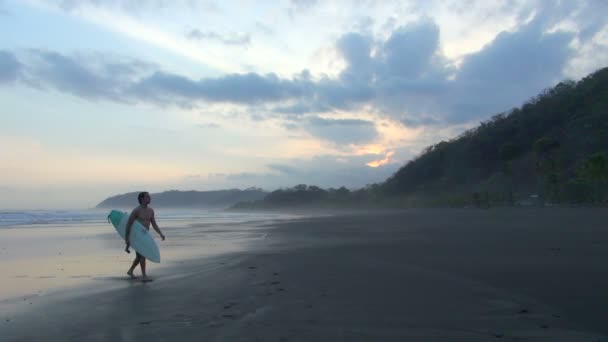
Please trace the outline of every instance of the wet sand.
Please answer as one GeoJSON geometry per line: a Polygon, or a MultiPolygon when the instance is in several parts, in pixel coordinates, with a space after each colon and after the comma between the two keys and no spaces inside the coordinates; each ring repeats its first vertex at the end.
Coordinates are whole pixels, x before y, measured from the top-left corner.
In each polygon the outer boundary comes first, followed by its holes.
{"type": "Polygon", "coordinates": [[[35,304],[24,312],[0,312],[0,335],[6,341],[125,341],[138,340],[157,341],[181,339],[188,341],[370,341],[436,340],[605,341],[608,331],[605,319],[608,315],[608,209],[538,209],[444,210],[417,210],[314,217],[276,223],[259,229],[261,236],[245,251],[186,261],[156,274],[153,282],[129,281],[117,274],[115,282],[128,285],[117,288],[86,288],[59,293],[35,304]]]}

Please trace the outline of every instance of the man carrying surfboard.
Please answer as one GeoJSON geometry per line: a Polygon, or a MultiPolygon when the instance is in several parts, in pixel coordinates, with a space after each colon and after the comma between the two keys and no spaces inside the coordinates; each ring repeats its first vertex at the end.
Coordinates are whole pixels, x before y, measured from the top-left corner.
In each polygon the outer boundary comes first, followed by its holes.
{"type": "MultiPolygon", "coordinates": [[[[158,226],[156,222],[153,209],[148,206],[151,202],[151,198],[148,192],[141,192],[138,196],[138,201],[140,205],[133,210],[128,220],[126,227],[126,232],[125,237],[126,247],[125,251],[129,253],[130,241],[129,236],[132,225],[137,219],[148,231],[151,225],[164,241],[165,237],[158,226]]],[[[143,278],[146,278],[146,259],[140,254],[136,252],[136,257],[127,273],[129,276],[134,277],[133,272],[137,265],[139,264],[141,268],[143,278]]]]}

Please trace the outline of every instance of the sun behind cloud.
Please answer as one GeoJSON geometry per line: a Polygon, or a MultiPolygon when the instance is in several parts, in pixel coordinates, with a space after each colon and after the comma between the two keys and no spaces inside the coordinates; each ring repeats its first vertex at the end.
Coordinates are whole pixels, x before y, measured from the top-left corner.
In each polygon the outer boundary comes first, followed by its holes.
{"type": "Polygon", "coordinates": [[[385,165],[391,162],[392,161],[391,158],[394,154],[394,151],[388,151],[383,159],[372,161],[368,163],[365,164],[368,166],[374,168],[376,168],[380,166],[385,165]]]}

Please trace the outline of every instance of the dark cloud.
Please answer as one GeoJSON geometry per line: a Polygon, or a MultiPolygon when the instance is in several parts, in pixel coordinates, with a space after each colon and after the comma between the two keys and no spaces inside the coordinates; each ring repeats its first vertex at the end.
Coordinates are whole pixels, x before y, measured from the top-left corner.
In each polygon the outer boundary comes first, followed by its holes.
{"type": "Polygon", "coordinates": [[[379,136],[375,126],[374,122],[356,119],[328,119],[317,117],[306,118],[304,129],[317,138],[331,142],[339,145],[356,144],[365,144],[373,141],[379,136]]]}
{"type": "Polygon", "coordinates": [[[446,102],[452,109],[449,114],[450,121],[460,122],[475,118],[482,114],[488,115],[494,112],[506,110],[520,104],[540,91],[560,80],[565,65],[572,55],[573,51],[569,45],[575,35],[566,32],[544,33],[538,22],[533,21],[518,31],[501,33],[481,51],[466,57],[451,87],[450,95],[446,102]]]}
{"type": "MultiPolygon", "coordinates": [[[[589,32],[571,33],[553,30],[556,24],[572,11],[572,2],[567,5],[549,5],[529,22],[512,31],[501,33],[479,51],[465,56],[458,69],[441,54],[438,25],[428,20],[397,27],[385,40],[378,40],[366,34],[348,33],[336,40],[336,48],[346,65],[337,78],[322,77],[315,80],[307,70],[290,78],[284,78],[271,73],[263,75],[255,73],[235,74],[196,80],[160,70],[136,61],[105,61],[101,58],[90,59],[44,51],[30,51],[33,58],[17,59],[9,52],[0,55],[0,74],[4,82],[14,80],[22,74],[31,82],[86,98],[133,102],[153,102],[165,105],[197,106],[201,102],[227,102],[250,106],[263,105],[267,110],[253,113],[260,119],[279,116],[298,121],[311,134],[330,141],[344,143],[370,141],[375,138],[375,129],[362,124],[355,125],[311,119],[306,115],[358,109],[364,104],[378,113],[400,121],[410,126],[451,124],[475,121],[516,106],[546,88],[561,80],[565,66],[572,59],[574,52],[571,47],[578,35],[593,35],[589,32]],[[350,128],[353,139],[348,139],[339,132],[346,127],[350,128]]],[[[575,13],[591,13],[590,8],[604,8],[602,4],[589,1],[575,13]]],[[[595,24],[582,27],[591,31],[597,30],[602,20],[594,19],[595,24]]],[[[217,35],[206,33],[209,39],[221,39],[217,35]]],[[[312,5],[297,2],[297,6],[312,5]]]]}
{"type": "Polygon", "coordinates": [[[224,44],[229,45],[237,45],[246,46],[251,43],[251,38],[250,34],[235,34],[227,36],[211,31],[203,32],[197,29],[194,29],[186,34],[186,37],[193,40],[208,40],[217,41],[224,44]]]}
{"type": "Polygon", "coordinates": [[[0,50],[0,84],[7,83],[15,81],[18,77],[21,69],[21,65],[13,54],[9,52],[0,50]]]}
{"type": "Polygon", "coordinates": [[[346,68],[341,72],[340,77],[341,81],[346,84],[367,85],[371,80],[374,70],[373,61],[371,55],[372,39],[361,35],[357,33],[350,33],[343,36],[338,40],[336,45],[337,49],[344,59],[346,63],[346,68]]]}
{"type": "Polygon", "coordinates": [[[57,53],[51,52],[41,51],[37,54],[41,62],[37,72],[46,82],[53,85],[58,89],[79,96],[91,98],[102,98],[117,99],[116,88],[116,81],[111,77],[106,77],[96,74],[77,61],[57,53]]]}
{"type": "Polygon", "coordinates": [[[423,78],[438,71],[436,69],[444,67],[435,61],[439,45],[439,28],[433,22],[421,22],[403,27],[397,28],[383,45],[378,57],[376,59],[378,63],[377,72],[385,79],[389,79],[393,78],[410,80],[423,78]]]}
{"type": "Polygon", "coordinates": [[[323,112],[327,112],[331,111],[331,108],[320,103],[313,102],[307,101],[299,102],[294,104],[277,106],[272,109],[276,112],[291,115],[297,115],[307,113],[323,112]]]}
{"type": "Polygon", "coordinates": [[[118,61],[98,56],[93,58],[87,57],[69,57],[58,53],[41,50],[29,50],[28,58],[34,62],[27,68],[27,75],[28,81],[41,87],[51,87],[78,96],[90,99],[107,99],[122,102],[129,101],[125,94],[137,77],[148,69],[150,65],[140,61],[134,60],[118,61]]]}
{"type": "Polygon", "coordinates": [[[252,104],[264,102],[275,102],[308,96],[312,85],[300,80],[283,80],[274,74],[260,75],[254,73],[244,74],[235,74],[213,79],[202,79],[198,81],[194,81],[185,77],[173,74],[161,72],[157,72],[140,80],[132,85],[131,94],[135,97],[142,100],[151,98],[164,103],[169,103],[183,101],[195,101],[199,100],[215,102],[229,102],[243,104],[252,104]]]}

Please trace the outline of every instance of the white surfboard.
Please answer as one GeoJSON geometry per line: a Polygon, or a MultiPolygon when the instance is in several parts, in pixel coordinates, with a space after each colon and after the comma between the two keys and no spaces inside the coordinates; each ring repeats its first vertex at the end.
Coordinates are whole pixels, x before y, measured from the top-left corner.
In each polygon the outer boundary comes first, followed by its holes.
{"type": "MultiPolygon", "coordinates": [[[[130,236],[130,244],[134,250],[149,260],[156,263],[160,263],[160,252],[158,247],[148,230],[139,222],[135,221],[131,227],[130,236]]],[[[116,210],[112,210],[108,216],[109,221],[124,240],[126,232],[126,227],[128,220],[130,214],[116,210]]]]}

